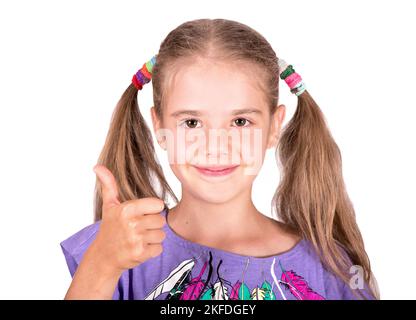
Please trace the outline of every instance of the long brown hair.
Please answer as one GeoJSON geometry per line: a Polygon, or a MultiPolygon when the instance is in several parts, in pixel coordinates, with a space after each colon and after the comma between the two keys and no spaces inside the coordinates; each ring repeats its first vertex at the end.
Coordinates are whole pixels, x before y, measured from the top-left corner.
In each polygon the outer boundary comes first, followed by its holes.
{"type": "MultiPolygon", "coordinates": [[[[347,194],[342,175],[341,154],[326,124],[322,112],[307,90],[299,96],[296,110],[293,117],[283,129],[276,150],[276,159],[281,171],[281,180],[271,203],[277,214],[277,218],[313,244],[315,250],[326,267],[348,284],[348,267],[352,264],[361,266],[364,271],[364,279],[374,297],[379,299],[378,290],[364,246],[364,242],[356,222],[354,208],[347,194]]],[[[261,77],[259,84],[266,97],[272,113],[278,103],[279,87],[279,71],[277,55],[266,39],[255,30],[239,22],[223,19],[199,19],[183,23],[169,33],[161,44],[152,72],[153,100],[156,113],[161,120],[170,82],[178,68],[185,63],[190,63],[194,58],[214,57],[220,61],[234,62],[241,61],[257,68],[261,77]]],[[[109,131],[104,146],[97,163],[105,165],[113,172],[119,186],[120,201],[151,196],[156,196],[166,201],[169,195],[178,201],[165,178],[156,156],[151,133],[144,120],[137,103],[137,89],[131,83],[122,96],[114,111],[109,131]]],[[[101,219],[102,201],[101,191],[97,179],[94,200],[95,221],[101,219]]]]}

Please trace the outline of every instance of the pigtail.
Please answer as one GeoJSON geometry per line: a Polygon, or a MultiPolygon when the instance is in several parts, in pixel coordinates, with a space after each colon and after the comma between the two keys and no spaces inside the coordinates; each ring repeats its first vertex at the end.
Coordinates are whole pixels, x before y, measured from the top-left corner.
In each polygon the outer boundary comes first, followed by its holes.
{"type": "MultiPolygon", "coordinates": [[[[347,194],[342,175],[341,154],[329,131],[321,111],[304,86],[298,74],[276,57],[276,53],[264,37],[250,27],[238,22],[224,19],[199,19],[186,22],[171,31],[161,44],[158,54],[158,60],[152,74],[153,98],[156,114],[161,117],[168,87],[180,63],[189,63],[189,58],[202,57],[214,57],[228,61],[244,61],[261,68],[258,79],[272,113],[278,101],[279,74],[298,97],[297,108],[293,117],[283,130],[276,149],[277,160],[281,170],[281,180],[274,196],[272,204],[280,220],[311,242],[325,265],[347,283],[350,277],[349,270],[351,264],[362,266],[366,283],[373,279],[370,264],[359,229],[356,222],[354,208],[347,194]]],[[[177,200],[164,178],[155,156],[151,135],[140,113],[137,103],[137,91],[149,78],[148,69],[143,69],[143,74],[138,73],[130,86],[123,95],[114,114],[108,136],[99,161],[113,171],[120,186],[122,200],[146,196],[153,196],[157,193],[151,184],[150,172],[154,173],[162,188],[162,194],[170,193],[177,200]]],[[[101,196],[97,190],[96,210],[96,220],[101,217],[101,196]]],[[[378,289],[371,283],[373,295],[378,298],[378,289]]],[[[147,65],[151,68],[153,64],[148,61],[147,65]]]]}
{"type": "MultiPolygon", "coordinates": [[[[298,97],[297,107],[293,117],[283,129],[276,150],[277,159],[281,172],[281,178],[280,183],[273,198],[273,206],[281,219],[313,244],[322,261],[348,284],[350,277],[349,270],[351,263],[363,267],[365,281],[370,284],[371,273],[370,262],[365,250],[363,239],[356,222],[354,208],[347,194],[342,175],[342,161],[340,151],[327,126],[322,112],[307,90],[303,88],[303,92],[298,97]]],[[[376,297],[379,294],[375,291],[371,293],[376,297]]]]}
{"type": "MultiPolygon", "coordinates": [[[[124,201],[146,197],[158,197],[165,201],[169,193],[176,202],[179,202],[166,180],[161,167],[156,156],[151,132],[146,123],[140,111],[137,100],[137,95],[143,84],[150,81],[149,72],[145,73],[148,76],[147,81],[138,82],[139,76],[149,62],[133,77],[133,81],[125,91],[120,99],[112,116],[111,122],[104,146],[99,156],[97,163],[104,165],[112,172],[118,184],[120,201],[124,201]],[[158,182],[159,186],[154,186],[154,181],[158,182]]],[[[99,221],[102,217],[102,196],[97,179],[95,187],[94,210],[94,221],[99,221]]]]}

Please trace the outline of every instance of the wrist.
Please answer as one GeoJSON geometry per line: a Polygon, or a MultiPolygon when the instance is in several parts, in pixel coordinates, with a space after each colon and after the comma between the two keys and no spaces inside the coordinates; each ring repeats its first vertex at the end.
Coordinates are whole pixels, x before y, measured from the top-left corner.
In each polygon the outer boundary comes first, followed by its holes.
{"type": "Polygon", "coordinates": [[[116,289],[120,277],[124,270],[115,267],[107,263],[105,257],[97,246],[93,242],[85,253],[75,273],[69,289],[64,299],[109,299],[111,300],[116,289]]]}
{"type": "Polygon", "coordinates": [[[98,246],[96,241],[93,241],[85,253],[86,259],[89,260],[89,264],[93,267],[94,271],[103,279],[112,279],[120,277],[124,270],[115,266],[110,263],[108,258],[105,256],[105,252],[98,246]]]}

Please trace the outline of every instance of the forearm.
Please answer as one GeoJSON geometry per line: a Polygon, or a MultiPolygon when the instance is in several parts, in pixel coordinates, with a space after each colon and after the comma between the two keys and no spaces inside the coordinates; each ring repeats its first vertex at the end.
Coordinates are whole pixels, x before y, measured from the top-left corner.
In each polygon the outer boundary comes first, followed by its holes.
{"type": "Polygon", "coordinates": [[[122,273],[122,270],[115,270],[107,265],[100,257],[99,253],[93,243],[85,253],[74,275],[73,279],[65,297],[66,300],[74,299],[78,300],[91,299],[112,299],[116,287],[119,279],[122,273]]]}

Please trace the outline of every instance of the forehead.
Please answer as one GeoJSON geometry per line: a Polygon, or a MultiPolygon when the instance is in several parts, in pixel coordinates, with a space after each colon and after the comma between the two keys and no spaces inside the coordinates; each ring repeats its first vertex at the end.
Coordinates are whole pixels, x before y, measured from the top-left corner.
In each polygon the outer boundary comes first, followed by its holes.
{"type": "Polygon", "coordinates": [[[266,107],[264,93],[260,88],[259,83],[260,79],[257,68],[247,63],[229,63],[207,60],[203,60],[187,65],[182,64],[172,76],[165,101],[168,114],[172,113],[179,109],[187,109],[200,110],[207,114],[226,114],[237,108],[251,108],[255,107],[260,109],[266,107]]]}

